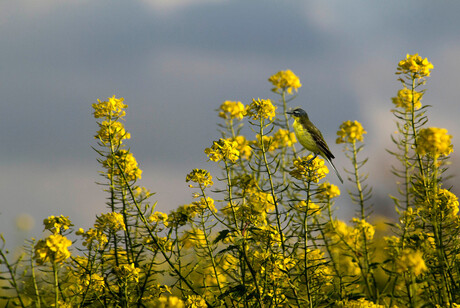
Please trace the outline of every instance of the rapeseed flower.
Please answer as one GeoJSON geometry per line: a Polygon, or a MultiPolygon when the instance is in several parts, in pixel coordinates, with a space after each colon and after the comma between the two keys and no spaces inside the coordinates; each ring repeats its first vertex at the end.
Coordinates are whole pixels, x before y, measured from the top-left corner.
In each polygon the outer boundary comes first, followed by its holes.
{"type": "Polygon", "coordinates": [[[193,169],[186,177],[186,182],[187,182],[191,181],[196,183],[201,184],[205,187],[209,187],[213,185],[212,177],[209,172],[203,169],[193,169]]]}
{"type": "Polygon", "coordinates": [[[274,88],[272,88],[272,91],[276,93],[280,93],[280,90],[285,91],[287,91],[288,94],[292,94],[294,89],[297,93],[297,89],[301,87],[302,85],[300,82],[299,78],[290,70],[286,70],[284,71],[280,71],[270,77],[270,78],[267,80],[273,84],[274,88]]]}
{"type": "Polygon", "coordinates": [[[111,142],[117,145],[121,144],[123,139],[130,139],[130,133],[126,132],[123,123],[119,122],[111,122],[105,121],[99,124],[100,129],[94,137],[96,139],[100,140],[102,143],[107,144],[111,142]]]}
{"type": "Polygon", "coordinates": [[[433,65],[426,59],[428,58],[422,59],[417,53],[413,55],[406,54],[406,59],[400,61],[397,68],[397,74],[409,74],[417,78],[430,77],[430,70],[433,69],[433,65]]]}
{"type": "Polygon", "coordinates": [[[119,118],[124,117],[126,113],[123,109],[129,107],[123,103],[124,98],[117,99],[114,94],[113,98],[109,96],[108,101],[101,102],[98,98],[98,103],[91,104],[94,110],[94,114],[93,112],[95,118],[108,118],[106,119],[119,118]]]}
{"type": "Polygon", "coordinates": [[[279,129],[278,131],[274,133],[273,138],[273,142],[277,148],[286,147],[290,147],[297,142],[294,132],[290,132],[287,130],[283,129],[279,129]]]}
{"type": "Polygon", "coordinates": [[[229,139],[224,139],[222,138],[217,141],[214,141],[211,148],[206,148],[204,152],[207,154],[210,160],[217,162],[224,159],[227,159],[234,162],[239,158],[240,153],[237,149],[238,143],[229,139]]]}
{"type": "Polygon", "coordinates": [[[252,155],[252,151],[251,144],[255,144],[254,143],[253,141],[248,141],[244,136],[240,135],[239,135],[234,138],[233,137],[233,141],[237,143],[236,149],[240,152],[240,157],[244,157],[245,159],[249,159],[252,155]]]}
{"type": "Polygon", "coordinates": [[[336,140],[337,145],[338,144],[343,143],[354,143],[357,141],[363,141],[363,135],[367,133],[363,128],[361,124],[357,121],[350,121],[350,120],[342,123],[338,132],[337,130],[337,135],[339,136],[336,140]]]}
{"type": "Polygon", "coordinates": [[[323,182],[325,183],[320,184],[318,188],[318,199],[322,201],[326,201],[339,196],[340,194],[340,189],[335,185],[328,182],[323,182]]]}
{"type": "Polygon", "coordinates": [[[219,115],[219,117],[226,119],[236,119],[240,120],[244,118],[243,117],[245,112],[245,107],[241,102],[237,101],[226,101],[221,104],[221,105],[219,109],[220,110],[219,115]]]}
{"type": "Polygon", "coordinates": [[[397,96],[392,98],[392,101],[395,106],[399,108],[403,108],[408,112],[412,110],[412,103],[415,111],[422,107],[421,100],[423,96],[423,92],[411,91],[411,90],[404,87],[403,89],[399,90],[397,96]]]}
{"type": "Polygon", "coordinates": [[[102,231],[102,230],[106,230],[114,232],[121,230],[126,230],[124,219],[122,214],[115,212],[111,212],[106,214],[101,214],[97,219],[95,224],[94,225],[95,228],[102,231]]]}
{"type": "Polygon", "coordinates": [[[453,146],[451,142],[452,135],[449,135],[447,129],[433,127],[420,129],[417,140],[417,145],[416,152],[421,155],[430,155],[434,157],[437,157],[441,155],[445,155],[446,156],[453,152],[453,146]]]}
{"type": "Polygon", "coordinates": [[[139,169],[137,162],[135,158],[131,153],[126,150],[120,150],[113,155],[116,158],[117,164],[111,155],[108,159],[103,162],[103,166],[108,169],[107,174],[108,178],[111,179],[113,175],[118,176],[123,180],[122,173],[123,173],[127,181],[133,181],[141,178],[142,170],[139,169]],[[121,173],[120,168],[122,171],[121,173]]]}
{"type": "Polygon", "coordinates": [[[60,215],[59,217],[51,216],[50,216],[43,221],[43,222],[45,226],[44,230],[48,230],[54,234],[57,234],[61,232],[61,229],[66,230],[70,228],[68,227],[73,226],[73,225],[69,219],[69,217],[67,216],[60,215]]]}
{"type": "Polygon", "coordinates": [[[317,183],[329,173],[328,167],[324,164],[324,160],[318,157],[311,161],[307,165],[307,163],[314,155],[310,155],[307,157],[303,157],[295,159],[291,168],[290,175],[299,180],[310,181],[317,183]]]}
{"type": "Polygon", "coordinates": [[[308,207],[306,201],[303,200],[293,206],[300,212],[306,212],[307,210],[307,216],[318,215],[321,213],[321,209],[319,205],[315,203],[311,202],[308,203],[308,207]]]}
{"type": "Polygon", "coordinates": [[[115,267],[114,271],[117,276],[122,280],[125,281],[129,281],[138,282],[139,277],[140,269],[135,267],[134,263],[130,263],[132,264],[123,264],[119,266],[115,267]]]}
{"type": "Polygon", "coordinates": [[[252,99],[252,103],[246,107],[245,114],[246,115],[250,118],[254,120],[263,119],[268,119],[272,120],[272,118],[276,115],[275,111],[277,107],[273,105],[270,99],[252,99]]]}
{"type": "Polygon", "coordinates": [[[396,262],[397,268],[397,272],[400,273],[408,272],[412,273],[416,276],[418,276],[424,272],[428,269],[425,262],[423,258],[423,253],[420,251],[407,248],[404,249],[396,262]]]}
{"type": "Polygon", "coordinates": [[[71,254],[67,248],[73,243],[69,239],[59,234],[53,234],[44,239],[38,241],[34,248],[35,251],[34,258],[39,265],[43,264],[47,262],[56,263],[61,263],[65,261],[71,254]]]}

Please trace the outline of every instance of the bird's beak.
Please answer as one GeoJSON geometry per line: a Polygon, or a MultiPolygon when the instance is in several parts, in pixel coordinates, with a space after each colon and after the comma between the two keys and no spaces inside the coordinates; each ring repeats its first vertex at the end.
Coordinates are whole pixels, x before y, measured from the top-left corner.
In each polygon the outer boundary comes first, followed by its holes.
{"type": "Polygon", "coordinates": [[[288,111],[285,113],[292,115],[294,113],[292,111],[288,111]]]}

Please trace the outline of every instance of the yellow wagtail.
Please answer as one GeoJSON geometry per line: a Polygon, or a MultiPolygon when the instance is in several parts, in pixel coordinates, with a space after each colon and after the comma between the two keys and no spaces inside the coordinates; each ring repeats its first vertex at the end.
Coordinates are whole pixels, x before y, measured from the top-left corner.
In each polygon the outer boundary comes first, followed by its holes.
{"type": "Polygon", "coordinates": [[[310,162],[314,159],[319,155],[323,157],[331,165],[342,184],[343,180],[339,173],[332,162],[332,159],[336,157],[332,154],[319,129],[315,127],[313,123],[309,119],[307,113],[301,108],[298,107],[293,110],[286,113],[290,114],[294,119],[293,127],[296,136],[302,146],[314,154],[314,157],[307,162],[310,162]]]}

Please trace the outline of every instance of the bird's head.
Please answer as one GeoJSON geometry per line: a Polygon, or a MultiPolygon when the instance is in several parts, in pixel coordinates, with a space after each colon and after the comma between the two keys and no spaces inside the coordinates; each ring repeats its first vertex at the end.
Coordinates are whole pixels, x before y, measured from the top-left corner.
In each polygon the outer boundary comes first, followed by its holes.
{"type": "Polygon", "coordinates": [[[307,114],[302,108],[298,107],[297,107],[292,110],[286,113],[292,115],[295,119],[302,118],[306,117],[308,120],[308,116],[307,114]]]}

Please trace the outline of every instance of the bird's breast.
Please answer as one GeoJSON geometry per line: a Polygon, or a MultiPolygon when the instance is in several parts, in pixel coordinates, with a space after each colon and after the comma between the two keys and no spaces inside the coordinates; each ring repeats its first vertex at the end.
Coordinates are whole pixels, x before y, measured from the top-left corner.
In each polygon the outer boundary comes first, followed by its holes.
{"type": "Polygon", "coordinates": [[[300,144],[306,149],[312,152],[317,153],[318,151],[317,146],[315,141],[312,137],[308,130],[304,128],[302,124],[295,120],[293,124],[294,131],[297,138],[300,144]]]}

